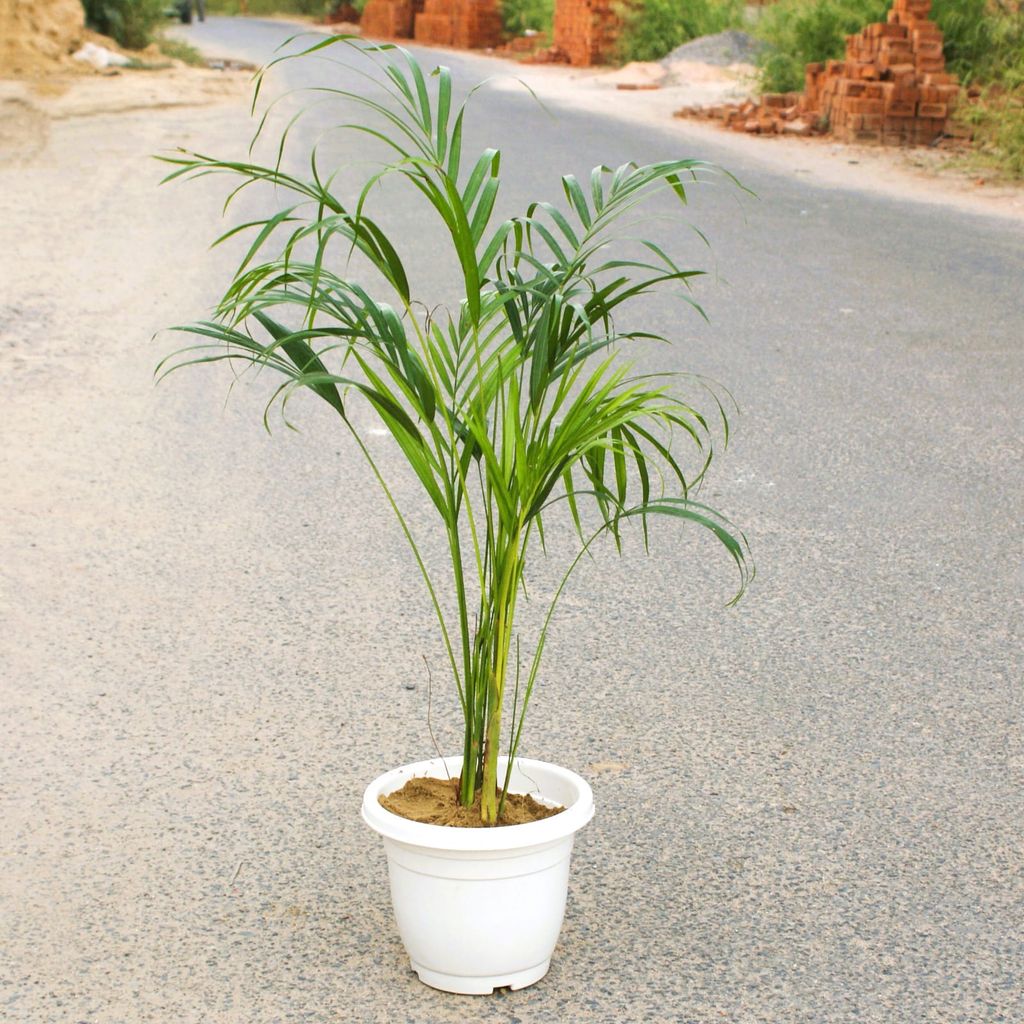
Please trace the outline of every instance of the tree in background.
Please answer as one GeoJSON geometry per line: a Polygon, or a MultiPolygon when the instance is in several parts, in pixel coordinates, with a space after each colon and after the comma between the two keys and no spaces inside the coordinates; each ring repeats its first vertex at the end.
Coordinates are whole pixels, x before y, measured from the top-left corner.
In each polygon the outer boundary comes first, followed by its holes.
{"type": "Polygon", "coordinates": [[[616,52],[621,61],[657,61],[678,46],[694,38],[717,33],[742,24],[743,14],[742,0],[630,0],[621,4],[623,25],[616,52]]]}
{"type": "Polygon", "coordinates": [[[142,49],[152,42],[154,31],[164,18],[164,0],[83,0],[87,23],[95,30],[114,39],[121,45],[129,49],[142,49]]]}
{"type": "Polygon", "coordinates": [[[529,30],[550,34],[552,30],[554,13],[555,0],[502,0],[501,11],[504,29],[510,35],[518,36],[529,30]]]}

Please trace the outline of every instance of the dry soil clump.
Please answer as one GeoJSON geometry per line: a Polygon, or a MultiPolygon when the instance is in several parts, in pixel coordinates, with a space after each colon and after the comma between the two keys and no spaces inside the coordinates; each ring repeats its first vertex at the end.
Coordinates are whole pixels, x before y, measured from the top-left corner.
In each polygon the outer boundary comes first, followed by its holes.
{"type": "MultiPolygon", "coordinates": [[[[412,778],[400,790],[379,798],[379,802],[386,809],[402,817],[422,823],[461,827],[482,827],[479,792],[471,808],[458,804],[458,781],[430,778],[412,778]]],[[[507,796],[503,813],[497,824],[501,826],[527,823],[544,819],[562,811],[564,807],[551,807],[540,803],[528,794],[515,794],[510,792],[507,796]]]]}
{"type": "Polygon", "coordinates": [[[69,57],[86,38],[84,11],[80,0],[0,0],[0,77],[31,77],[44,74],[57,69],[67,70],[75,64],[69,57]]]}

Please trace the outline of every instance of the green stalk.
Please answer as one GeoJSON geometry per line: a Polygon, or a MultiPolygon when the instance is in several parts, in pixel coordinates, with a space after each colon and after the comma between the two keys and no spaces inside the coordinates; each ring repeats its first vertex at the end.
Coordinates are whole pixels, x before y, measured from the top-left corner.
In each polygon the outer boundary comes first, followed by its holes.
{"type": "MultiPolygon", "coordinates": [[[[460,540],[458,534],[458,525],[457,521],[449,525],[449,540],[459,617],[459,625],[461,636],[465,685],[463,707],[464,719],[467,724],[472,720],[475,694],[472,684],[472,675],[471,646],[464,576],[460,540]]],[[[472,804],[474,783],[472,770],[466,771],[473,758],[473,747],[471,731],[467,726],[465,732],[463,754],[463,768],[460,789],[460,802],[465,806],[472,804]]]]}
{"type": "Polygon", "coordinates": [[[506,550],[502,562],[496,597],[498,620],[493,649],[494,653],[493,666],[488,678],[488,701],[481,802],[481,816],[484,823],[495,824],[498,819],[497,774],[504,686],[511,640],[515,598],[521,566],[519,559],[519,530],[517,529],[506,550]]]}
{"type": "Polygon", "coordinates": [[[501,703],[496,670],[491,675],[489,690],[490,697],[481,794],[481,819],[486,824],[496,824],[498,819],[497,780],[497,760],[500,743],[501,703]]]}

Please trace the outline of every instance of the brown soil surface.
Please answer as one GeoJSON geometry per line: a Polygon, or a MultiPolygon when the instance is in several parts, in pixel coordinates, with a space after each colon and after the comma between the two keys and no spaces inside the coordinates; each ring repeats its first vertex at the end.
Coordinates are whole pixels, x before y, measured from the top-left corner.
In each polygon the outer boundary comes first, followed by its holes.
{"type": "MultiPolygon", "coordinates": [[[[412,778],[401,789],[379,799],[380,804],[386,809],[407,819],[422,823],[459,827],[484,827],[480,817],[480,799],[479,792],[471,808],[458,804],[458,781],[432,778],[412,778]]],[[[563,807],[551,807],[540,803],[528,794],[511,793],[507,795],[503,815],[496,825],[501,826],[520,824],[541,820],[563,811],[563,807]]]]}

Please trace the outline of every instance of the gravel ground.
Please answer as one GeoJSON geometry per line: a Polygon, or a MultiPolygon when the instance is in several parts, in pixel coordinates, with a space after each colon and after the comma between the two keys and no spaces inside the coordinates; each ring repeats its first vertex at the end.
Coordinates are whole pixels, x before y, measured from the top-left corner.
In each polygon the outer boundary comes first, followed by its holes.
{"type": "MultiPolygon", "coordinates": [[[[762,198],[755,202],[724,188],[697,191],[691,213],[715,246],[656,227],[691,262],[716,270],[698,289],[712,326],[664,301],[647,307],[654,329],[675,331],[679,344],[642,360],[695,368],[729,384],[744,410],[706,495],[746,527],[760,567],[757,586],[735,611],[722,610],[732,580],[725,558],[694,535],[659,529],[651,559],[634,542],[587,565],[564,601],[537,694],[524,753],[562,762],[591,779],[599,811],[578,842],[565,929],[549,976],[531,989],[484,999],[448,997],[421,986],[409,970],[391,921],[382,851],[357,817],[363,785],[383,769],[431,754],[422,654],[434,665],[433,727],[444,746],[456,746],[457,718],[417,575],[367,473],[324,409],[296,403],[300,433],[261,430],[265,382],[229,389],[230,374],[198,371],[152,387],[152,366],[175,342],[157,329],[203,314],[238,253],[205,248],[218,229],[223,182],[159,189],[151,152],[179,145],[243,155],[249,131],[240,106],[73,118],[53,124],[43,151],[0,169],[0,251],[13,255],[0,278],[0,700],[0,1017],[15,1024],[276,1024],[280,1022],[533,1022],[797,1024],[1017,1024],[1024,1019],[1024,745],[1022,741],[1022,278],[1024,254],[1019,223],[803,183],[740,157],[727,162],[762,198]]],[[[689,136],[563,109],[554,119],[520,92],[486,92],[466,150],[501,136],[510,204],[558,192],[558,171],[676,154],[689,136]]],[[[401,230],[418,288],[443,294],[447,279],[410,196],[388,192],[377,203],[384,227],[401,230]]],[[[258,60],[288,27],[212,19],[189,35],[210,48],[258,60]]],[[[482,58],[450,56],[461,85],[501,67],[482,58]]],[[[538,595],[551,585],[554,568],[541,560],[531,581],[538,595]]],[[[347,158],[338,187],[351,186],[362,151],[347,158]]],[[[399,479],[398,501],[415,501],[415,481],[399,479]]],[[[699,156],[731,155],[702,141],[699,156]]]]}
{"type": "Polygon", "coordinates": [[[668,67],[679,61],[689,61],[721,66],[727,66],[735,64],[753,64],[766,44],[747,33],[737,30],[727,30],[720,33],[697,38],[681,45],[661,59],[661,63],[668,67]]]}

